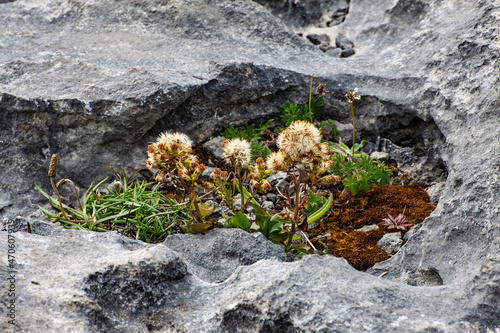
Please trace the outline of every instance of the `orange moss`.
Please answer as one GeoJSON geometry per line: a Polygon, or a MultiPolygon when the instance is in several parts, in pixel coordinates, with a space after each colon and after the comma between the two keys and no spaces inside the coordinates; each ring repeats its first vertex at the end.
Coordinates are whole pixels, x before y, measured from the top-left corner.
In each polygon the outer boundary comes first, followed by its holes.
{"type": "Polygon", "coordinates": [[[338,194],[329,217],[315,228],[310,231],[309,235],[318,245],[321,243],[328,247],[329,253],[339,257],[343,257],[354,267],[361,270],[365,270],[371,267],[376,263],[387,259],[387,252],[375,245],[385,233],[393,231],[384,226],[380,226],[380,229],[367,232],[353,231],[367,225],[379,224],[390,214],[395,217],[404,210],[409,222],[415,224],[421,223],[436,207],[429,203],[429,196],[423,189],[423,184],[417,183],[403,186],[388,184],[381,188],[374,186],[367,192],[361,191],[355,195],[351,193],[338,194]],[[316,237],[328,233],[332,235],[326,238],[316,237]]]}

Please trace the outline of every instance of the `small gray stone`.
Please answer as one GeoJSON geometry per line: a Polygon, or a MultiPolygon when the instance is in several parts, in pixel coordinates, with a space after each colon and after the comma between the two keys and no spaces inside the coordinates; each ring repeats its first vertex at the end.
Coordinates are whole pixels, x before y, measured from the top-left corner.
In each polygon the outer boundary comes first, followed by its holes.
{"type": "Polygon", "coordinates": [[[221,143],[227,139],[221,136],[217,136],[217,137],[211,139],[202,145],[209,151],[216,157],[222,159],[223,155],[223,149],[221,143]]]}
{"type": "Polygon", "coordinates": [[[366,225],[361,228],[354,230],[357,231],[368,232],[374,230],[378,230],[379,228],[379,226],[375,224],[371,225],[366,225]]]}
{"type": "Polygon", "coordinates": [[[206,177],[210,177],[210,175],[213,171],[216,168],[207,166],[201,175],[201,176],[206,177]]]}
{"type": "Polygon", "coordinates": [[[267,193],[266,195],[267,199],[269,199],[272,203],[276,203],[277,197],[277,195],[273,193],[267,193]]]}
{"type": "Polygon", "coordinates": [[[330,45],[325,43],[326,42],[322,42],[319,46],[320,50],[323,50],[321,51],[325,52],[332,47],[330,45]]]}
{"type": "Polygon", "coordinates": [[[309,41],[315,45],[320,45],[318,44],[324,43],[328,45],[330,43],[330,39],[328,35],[324,34],[319,34],[311,33],[306,36],[306,37],[309,41]]]}
{"type": "Polygon", "coordinates": [[[325,54],[331,57],[338,58],[340,58],[342,50],[339,48],[338,48],[331,47],[326,50],[325,54]]]}
{"type": "Polygon", "coordinates": [[[237,199],[235,199],[233,203],[233,208],[234,206],[235,211],[240,211],[241,209],[241,199],[239,198],[237,199]]]}
{"type": "Polygon", "coordinates": [[[339,33],[336,38],[335,41],[336,46],[342,49],[343,50],[351,49],[354,48],[354,43],[349,39],[342,33],[339,33]]]}
{"type": "Polygon", "coordinates": [[[341,58],[343,58],[351,56],[356,53],[355,52],[354,49],[344,49],[346,50],[342,50],[341,54],[341,58]]]}
{"type": "Polygon", "coordinates": [[[293,184],[289,184],[287,181],[283,180],[282,181],[278,183],[277,188],[279,191],[285,195],[287,194],[286,191],[287,186],[289,186],[288,189],[288,193],[291,197],[295,192],[295,185],[293,184]]]}
{"type": "Polygon", "coordinates": [[[287,177],[287,173],[283,171],[279,171],[274,174],[273,174],[268,177],[267,176],[267,181],[270,183],[277,180],[281,180],[286,178],[287,177]]]}
{"type": "Polygon", "coordinates": [[[388,160],[390,156],[390,154],[386,152],[375,151],[371,153],[370,156],[373,159],[377,159],[383,162],[388,160]]]}
{"type": "Polygon", "coordinates": [[[274,209],[274,203],[271,201],[264,201],[261,206],[262,206],[262,208],[266,210],[270,210],[274,209]]]}
{"type": "Polygon", "coordinates": [[[388,252],[389,257],[395,254],[401,247],[403,240],[402,242],[401,236],[401,232],[392,232],[394,233],[389,233],[384,235],[377,243],[377,247],[378,246],[382,248],[388,252]]]}

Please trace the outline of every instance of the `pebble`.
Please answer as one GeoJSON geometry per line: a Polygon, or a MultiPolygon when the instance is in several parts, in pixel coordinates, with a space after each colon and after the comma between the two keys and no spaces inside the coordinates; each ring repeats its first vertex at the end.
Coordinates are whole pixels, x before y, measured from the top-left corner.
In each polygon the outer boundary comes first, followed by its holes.
{"type": "Polygon", "coordinates": [[[319,45],[319,44],[323,43],[327,45],[330,44],[330,39],[328,35],[324,34],[319,34],[311,33],[306,36],[306,37],[309,41],[315,45],[319,45]]]}
{"type": "Polygon", "coordinates": [[[330,47],[326,50],[325,54],[331,57],[338,58],[340,58],[342,50],[340,48],[336,48],[330,47]]]}
{"type": "Polygon", "coordinates": [[[401,232],[391,232],[393,233],[388,233],[383,236],[377,243],[377,246],[386,250],[389,256],[390,257],[394,255],[401,247],[403,241],[401,238],[401,232]]]}
{"type": "Polygon", "coordinates": [[[277,195],[273,193],[267,193],[266,195],[267,199],[273,203],[276,203],[277,199],[277,195]]]}
{"type": "Polygon", "coordinates": [[[390,155],[390,154],[386,152],[375,151],[371,153],[370,157],[373,159],[375,159],[375,158],[383,162],[387,161],[389,159],[390,155]]]}
{"type": "Polygon", "coordinates": [[[439,182],[435,184],[426,189],[426,191],[430,198],[430,202],[434,204],[437,204],[441,195],[442,192],[446,184],[446,182],[439,182]]]}
{"type": "Polygon", "coordinates": [[[355,44],[342,33],[339,33],[336,38],[335,41],[336,46],[342,49],[342,50],[353,49],[355,44]]]}
{"type": "Polygon", "coordinates": [[[341,57],[343,58],[351,56],[351,55],[355,54],[355,53],[354,49],[344,49],[346,50],[341,51],[341,57]]]}
{"type": "Polygon", "coordinates": [[[273,174],[268,177],[267,176],[267,181],[270,183],[277,180],[281,180],[286,178],[287,177],[287,173],[283,171],[278,171],[277,173],[273,174]]]}
{"type": "Polygon", "coordinates": [[[269,201],[264,201],[261,205],[263,209],[267,210],[267,211],[275,209],[273,208],[275,207],[273,202],[269,201]]]}
{"type": "Polygon", "coordinates": [[[277,184],[277,187],[282,194],[286,196],[286,188],[289,184],[288,193],[291,197],[295,192],[295,184],[291,184],[291,185],[286,181],[283,180],[277,184]]]}
{"type": "Polygon", "coordinates": [[[223,151],[222,142],[227,139],[221,136],[216,136],[218,137],[213,138],[202,145],[213,154],[214,154],[214,156],[220,159],[224,158],[223,157],[223,151]]]}
{"type": "Polygon", "coordinates": [[[357,231],[368,232],[374,230],[378,230],[379,228],[379,226],[375,224],[371,225],[366,225],[361,228],[357,229],[354,230],[357,231]]]}

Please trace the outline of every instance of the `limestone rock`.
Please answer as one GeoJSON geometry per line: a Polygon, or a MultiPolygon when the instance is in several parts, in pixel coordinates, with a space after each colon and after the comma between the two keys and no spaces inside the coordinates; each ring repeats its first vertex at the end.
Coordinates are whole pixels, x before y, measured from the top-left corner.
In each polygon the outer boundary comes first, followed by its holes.
{"type": "MultiPolygon", "coordinates": [[[[384,0],[350,0],[343,24],[322,28],[319,22],[331,12],[323,7],[313,23],[290,17],[302,27],[311,23],[333,37],[343,30],[355,44],[355,54],[347,58],[333,58],[293,32],[292,27],[257,3],[243,0],[103,1],[60,0],[20,0],[0,3],[0,47],[10,52],[0,52],[0,216],[7,217],[38,215],[36,205],[45,201],[34,189],[34,181],[49,191],[47,170],[51,154],[59,153],[58,177],[71,178],[82,189],[110,174],[101,165],[132,171],[144,166],[147,145],[166,129],[186,132],[196,141],[206,141],[230,125],[257,122],[280,116],[276,106],[306,101],[312,72],[320,74],[326,90],[324,116],[346,125],[353,122],[344,94],[357,86],[363,98],[354,104],[357,138],[368,140],[374,147],[385,139],[402,148],[429,171],[438,170],[432,182],[447,181],[434,213],[421,224],[410,229],[406,243],[393,257],[364,273],[355,271],[340,258],[312,256],[290,263],[267,259],[237,269],[223,282],[208,282],[199,276],[211,276],[218,281],[227,275],[195,270],[193,262],[163,245],[148,245],[124,239],[114,233],[66,232],[31,221],[36,234],[16,233],[20,262],[18,306],[28,310],[18,313],[23,331],[128,332],[162,331],[195,332],[273,331],[278,332],[384,331],[496,332],[499,328],[500,252],[500,186],[499,119],[500,101],[498,4],[494,1],[384,0]]],[[[275,1],[280,10],[293,17],[292,2],[275,1]]],[[[2,275],[6,274],[5,255],[2,259],[2,275]]],[[[243,256],[235,255],[232,270],[243,256]]]]}
{"type": "MultiPolygon", "coordinates": [[[[438,288],[418,288],[386,280],[355,270],[343,259],[330,256],[307,256],[299,261],[285,262],[285,255],[280,247],[267,242],[260,234],[249,234],[241,230],[213,230],[206,235],[190,236],[176,235],[159,244],[147,244],[126,238],[114,232],[100,233],[64,230],[39,221],[30,220],[33,234],[26,233],[26,219],[18,218],[4,226],[9,230],[15,230],[17,264],[16,285],[19,295],[16,300],[19,309],[15,328],[3,321],[0,325],[2,332],[143,332],[157,331],[180,332],[352,332],[373,331],[377,332],[456,331],[477,331],[494,327],[486,320],[493,304],[491,280],[484,275],[492,273],[492,266],[485,267],[475,282],[476,290],[459,288],[455,285],[443,285],[438,288]]],[[[439,286],[439,273],[430,269],[420,270],[420,278],[439,286]]],[[[7,275],[5,255],[1,264],[2,275],[7,275]]],[[[0,231],[0,236],[6,240],[7,231],[0,231]]]]}
{"type": "Polygon", "coordinates": [[[401,232],[392,232],[394,233],[389,233],[385,234],[377,243],[377,246],[387,251],[389,256],[393,256],[400,249],[403,242],[401,238],[401,232]]]}

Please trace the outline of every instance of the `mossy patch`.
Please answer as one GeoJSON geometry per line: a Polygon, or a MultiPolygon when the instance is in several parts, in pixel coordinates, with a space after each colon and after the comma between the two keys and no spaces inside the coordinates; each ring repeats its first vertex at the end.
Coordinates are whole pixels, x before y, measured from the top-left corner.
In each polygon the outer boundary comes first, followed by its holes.
{"type": "Polygon", "coordinates": [[[330,216],[309,232],[312,241],[321,248],[321,244],[328,247],[328,252],[333,255],[345,258],[355,269],[365,270],[371,267],[376,263],[388,259],[387,252],[376,245],[385,233],[397,231],[380,225],[380,222],[390,214],[394,217],[403,212],[407,217],[409,222],[415,225],[421,223],[436,207],[429,203],[430,198],[424,189],[424,184],[416,183],[402,186],[389,184],[382,187],[372,186],[368,192],[361,191],[356,194],[348,193],[338,194],[330,216]],[[356,230],[364,226],[378,224],[378,229],[365,232],[356,230]],[[329,234],[329,237],[317,237],[329,234]]]}

